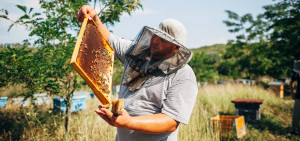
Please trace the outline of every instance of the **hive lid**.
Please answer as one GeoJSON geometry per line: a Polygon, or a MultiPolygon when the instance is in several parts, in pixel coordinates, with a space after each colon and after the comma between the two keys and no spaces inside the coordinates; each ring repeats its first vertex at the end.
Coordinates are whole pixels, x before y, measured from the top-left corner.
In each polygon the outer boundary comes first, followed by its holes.
{"type": "Polygon", "coordinates": [[[267,84],[269,85],[277,85],[278,86],[283,85],[283,82],[279,81],[272,81],[267,84]]]}
{"type": "Polygon", "coordinates": [[[264,100],[260,99],[253,99],[241,98],[237,98],[233,100],[230,102],[235,103],[249,103],[262,104],[264,100]]]}
{"type": "Polygon", "coordinates": [[[114,51],[107,40],[106,40],[94,21],[88,23],[89,14],[84,20],[82,24],[74,50],[72,56],[70,64],[80,75],[87,84],[93,91],[96,96],[105,107],[110,107],[110,96],[112,84],[112,78],[114,55],[114,51]]]}
{"type": "Polygon", "coordinates": [[[9,98],[7,97],[0,97],[1,100],[5,100],[9,98]]]}
{"type": "Polygon", "coordinates": [[[36,93],[38,94],[33,94],[34,97],[48,97],[47,93],[36,93]]]}

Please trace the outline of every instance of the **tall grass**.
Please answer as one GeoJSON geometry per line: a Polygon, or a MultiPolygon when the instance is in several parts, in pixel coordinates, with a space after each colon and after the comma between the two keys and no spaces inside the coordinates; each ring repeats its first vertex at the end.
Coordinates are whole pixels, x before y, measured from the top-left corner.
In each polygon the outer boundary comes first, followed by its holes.
{"type": "MultiPolygon", "coordinates": [[[[261,104],[262,117],[261,121],[253,122],[246,123],[246,129],[247,135],[242,139],[247,140],[289,140],[300,139],[299,137],[293,136],[288,133],[291,127],[291,121],[293,104],[293,100],[289,99],[281,99],[275,96],[273,92],[266,90],[261,87],[257,86],[239,85],[214,85],[200,88],[199,89],[197,100],[188,126],[181,125],[179,133],[179,140],[194,141],[204,140],[207,141],[216,140],[220,140],[220,134],[213,132],[209,125],[209,118],[218,115],[235,115],[235,108],[233,103],[231,103],[231,100],[238,98],[263,99],[264,101],[262,105],[261,104]]],[[[235,137],[231,137],[224,140],[230,140],[235,139],[235,137]]]]}
{"type": "MultiPolygon", "coordinates": [[[[290,98],[281,99],[277,97],[270,91],[258,86],[238,85],[213,85],[211,86],[203,87],[199,88],[199,91],[195,106],[188,125],[179,125],[179,131],[178,140],[187,141],[219,141],[221,135],[217,132],[213,132],[209,125],[209,118],[217,115],[221,115],[225,114],[234,115],[235,110],[234,105],[231,100],[238,98],[265,99],[262,105],[261,105],[262,117],[261,121],[253,122],[246,122],[247,134],[242,140],[300,140],[300,137],[289,134],[291,127],[291,122],[293,102],[290,98]]],[[[72,114],[71,127],[70,132],[65,134],[63,123],[63,116],[52,113],[51,106],[45,106],[36,108],[30,107],[17,108],[17,107],[9,104],[5,109],[0,109],[0,140],[91,140],[110,141],[115,139],[116,128],[110,126],[99,117],[94,111],[100,103],[97,99],[89,99],[87,102],[87,110],[72,114]]],[[[237,139],[233,136],[228,138],[221,138],[224,140],[233,140],[237,139]]]]}
{"type": "Polygon", "coordinates": [[[33,107],[34,106],[20,108],[15,106],[8,102],[6,109],[0,109],[0,140],[102,140],[109,141],[115,139],[116,132],[116,128],[110,126],[97,115],[94,111],[100,103],[97,99],[87,99],[87,106],[86,110],[75,113],[72,114],[71,124],[69,133],[65,133],[64,122],[62,114],[56,114],[52,113],[52,105],[45,106],[33,107]]]}

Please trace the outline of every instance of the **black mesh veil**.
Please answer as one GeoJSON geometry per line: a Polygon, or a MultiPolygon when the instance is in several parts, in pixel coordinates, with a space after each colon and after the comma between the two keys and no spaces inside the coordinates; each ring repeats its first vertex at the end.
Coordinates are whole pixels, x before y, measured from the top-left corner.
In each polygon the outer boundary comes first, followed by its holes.
{"type": "Polygon", "coordinates": [[[174,38],[167,33],[158,29],[153,28],[146,26],[144,26],[135,39],[130,50],[126,54],[128,58],[130,58],[129,62],[129,67],[126,71],[124,75],[125,75],[125,80],[123,84],[128,86],[129,90],[133,91],[140,88],[145,81],[151,76],[158,74],[156,73],[161,73],[165,75],[175,72],[177,70],[187,63],[192,58],[192,52],[174,38]],[[169,44],[172,44],[180,47],[177,53],[175,53],[172,57],[161,60],[156,60],[151,57],[150,50],[151,40],[154,35],[158,36],[158,37],[168,41],[169,44]]]}

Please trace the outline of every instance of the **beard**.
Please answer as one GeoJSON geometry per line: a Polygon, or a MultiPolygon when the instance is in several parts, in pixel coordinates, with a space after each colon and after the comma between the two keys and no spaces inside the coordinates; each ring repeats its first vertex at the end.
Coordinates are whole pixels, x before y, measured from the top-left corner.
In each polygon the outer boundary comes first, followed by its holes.
{"type": "Polygon", "coordinates": [[[153,59],[160,60],[162,58],[163,58],[161,53],[158,51],[151,51],[150,54],[153,59]]]}
{"type": "Polygon", "coordinates": [[[150,55],[154,57],[159,57],[161,54],[159,52],[155,52],[150,55]]]}

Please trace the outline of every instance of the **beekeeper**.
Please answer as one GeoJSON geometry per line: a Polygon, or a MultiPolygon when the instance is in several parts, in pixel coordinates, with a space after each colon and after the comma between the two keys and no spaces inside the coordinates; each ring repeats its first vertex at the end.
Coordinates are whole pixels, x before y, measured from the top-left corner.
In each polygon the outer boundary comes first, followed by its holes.
{"type": "Polygon", "coordinates": [[[294,63],[294,69],[293,75],[292,75],[290,84],[291,94],[292,97],[295,101],[293,113],[292,122],[292,133],[300,135],[300,126],[299,128],[300,120],[300,87],[300,60],[295,60],[294,63]],[[297,81],[297,84],[296,93],[294,93],[294,82],[297,81]]]}
{"type": "Polygon", "coordinates": [[[117,127],[117,133],[116,140],[123,141],[157,141],[155,140],[172,141],[177,140],[178,129],[179,123],[188,124],[195,102],[198,91],[195,75],[191,67],[187,64],[190,60],[192,56],[192,52],[186,48],[186,30],[182,23],[173,19],[166,19],[159,24],[159,29],[148,27],[143,27],[134,41],[122,39],[112,34],[102,23],[92,7],[85,5],[78,11],[77,18],[81,23],[88,13],[99,27],[105,38],[109,40],[110,44],[115,49],[115,57],[124,64],[124,68],[119,95],[119,99],[124,99],[124,108],[121,115],[115,116],[107,109],[100,106],[95,112],[110,125],[117,127]]]}

